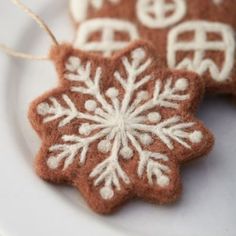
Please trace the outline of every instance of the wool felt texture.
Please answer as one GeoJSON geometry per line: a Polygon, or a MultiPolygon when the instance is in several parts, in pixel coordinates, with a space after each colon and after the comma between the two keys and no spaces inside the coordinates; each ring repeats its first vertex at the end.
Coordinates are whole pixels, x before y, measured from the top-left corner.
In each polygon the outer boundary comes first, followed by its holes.
{"type": "Polygon", "coordinates": [[[163,204],[172,202],[177,200],[181,193],[180,166],[193,159],[206,155],[212,148],[214,141],[213,135],[194,115],[203,96],[205,88],[204,81],[195,73],[184,71],[166,69],[164,63],[156,54],[154,49],[149,43],[142,41],[135,41],[127,48],[109,58],[75,49],[70,45],[65,44],[53,47],[50,53],[50,57],[55,64],[59,78],[59,83],[58,87],[46,93],[31,103],[28,118],[42,140],[42,145],[35,162],[35,167],[38,175],[47,181],[57,184],[68,184],[76,187],[94,211],[103,214],[108,214],[113,212],[128,200],[137,197],[155,203],[163,204]]]}
{"type": "MultiPolygon", "coordinates": [[[[103,51],[112,44],[110,41],[132,41],[136,34],[141,38],[152,42],[158,55],[165,61],[165,65],[170,68],[185,69],[196,72],[206,80],[207,92],[210,93],[235,94],[236,88],[236,48],[235,40],[236,20],[235,16],[236,8],[236,1],[234,0],[174,0],[167,1],[151,0],[120,0],[115,2],[107,1],[102,1],[99,7],[95,7],[92,1],[87,1],[86,15],[80,21],[75,17],[80,15],[80,9],[72,5],[73,9],[72,16],[75,21],[77,29],[75,46],[85,50],[99,52],[106,56],[110,54],[103,51]],[[115,25],[114,19],[123,21],[124,26],[128,23],[132,24],[137,32],[130,34],[114,27],[113,32],[107,22],[111,21],[115,25]],[[96,26],[96,18],[98,22],[104,21],[104,25],[103,29],[96,26]],[[98,41],[104,42],[101,50],[98,45],[98,41]],[[111,33],[106,36],[104,32],[108,31],[111,33]]],[[[115,50],[111,50],[110,53],[115,53],[115,50]]],[[[120,46],[115,49],[120,51],[120,46]]],[[[71,2],[76,2],[76,0],[71,0],[71,2]]]]}

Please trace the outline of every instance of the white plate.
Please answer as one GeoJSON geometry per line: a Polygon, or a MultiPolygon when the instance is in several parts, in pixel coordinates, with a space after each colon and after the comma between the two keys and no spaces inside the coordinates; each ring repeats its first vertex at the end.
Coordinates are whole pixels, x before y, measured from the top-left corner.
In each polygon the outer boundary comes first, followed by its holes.
{"type": "MultiPolygon", "coordinates": [[[[50,185],[42,181],[34,173],[33,166],[33,159],[40,145],[40,141],[30,126],[26,116],[29,103],[39,95],[56,85],[57,76],[53,67],[50,62],[32,62],[10,59],[0,54],[0,149],[1,153],[0,164],[0,235],[8,236],[45,236],[49,235],[66,236],[91,235],[104,236],[108,235],[173,236],[236,236],[235,222],[236,216],[236,170],[235,146],[236,124],[236,107],[226,100],[221,98],[215,98],[207,99],[201,107],[199,116],[215,134],[217,139],[215,148],[208,158],[199,160],[183,168],[182,172],[184,188],[183,198],[177,203],[170,206],[156,206],[139,201],[129,203],[113,216],[103,217],[92,213],[80,197],[78,192],[69,187],[58,187],[50,185]]],[[[45,52],[49,44],[48,38],[35,25],[32,20],[24,16],[7,1],[1,0],[0,6],[1,16],[0,29],[0,41],[8,42],[16,48],[29,51],[34,53],[45,52]]],[[[65,40],[71,40],[73,36],[72,29],[68,15],[66,1],[35,1],[23,1],[35,9],[46,21],[56,34],[59,39],[65,40]]]]}

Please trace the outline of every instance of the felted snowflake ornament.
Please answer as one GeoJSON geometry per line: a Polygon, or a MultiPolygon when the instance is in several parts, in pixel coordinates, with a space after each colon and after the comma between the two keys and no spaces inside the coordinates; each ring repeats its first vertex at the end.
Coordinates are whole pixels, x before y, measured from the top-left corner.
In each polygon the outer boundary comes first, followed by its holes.
{"type": "Polygon", "coordinates": [[[34,101],[30,107],[29,118],[34,128],[42,139],[42,145],[36,160],[37,173],[45,180],[55,183],[66,183],[72,185],[79,190],[93,210],[100,213],[110,213],[127,200],[134,197],[138,197],[157,203],[167,203],[176,200],[181,191],[181,184],[179,170],[181,164],[206,154],[212,148],[213,138],[210,132],[193,115],[204,92],[204,82],[195,74],[190,72],[166,70],[155,54],[153,48],[145,42],[137,41],[123,51],[114,55],[111,59],[73,49],[70,45],[62,45],[54,47],[51,52],[51,57],[56,65],[60,80],[59,86],[34,101]]]}

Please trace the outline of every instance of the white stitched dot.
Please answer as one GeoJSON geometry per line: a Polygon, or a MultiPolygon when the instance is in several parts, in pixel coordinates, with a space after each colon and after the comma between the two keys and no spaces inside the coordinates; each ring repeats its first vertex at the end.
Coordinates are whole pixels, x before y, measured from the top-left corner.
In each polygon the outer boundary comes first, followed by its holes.
{"type": "Polygon", "coordinates": [[[51,157],[47,160],[47,164],[50,169],[57,169],[59,165],[58,161],[56,157],[51,157]]]}
{"type": "Polygon", "coordinates": [[[167,187],[169,185],[170,181],[168,177],[163,175],[164,176],[160,176],[157,180],[157,184],[161,187],[167,187]]]}
{"type": "Polygon", "coordinates": [[[148,116],[148,120],[153,123],[156,123],[160,121],[161,119],[161,115],[157,112],[151,112],[153,113],[149,113],[148,116]]]}
{"type": "Polygon", "coordinates": [[[114,191],[109,187],[103,187],[102,189],[101,187],[100,194],[103,199],[108,200],[112,199],[112,198],[114,195],[114,191]]]}
{"type": "Polygon", "coordinates": [[[140,91],[137,95],[137,97],[141,100],[147,100],[148,98],[148,92],[146,91],[140,91]]]}
{"type": "Polygon", "coordinates": [[[133,60],[137,59],[141,60],[145,58],[146,54],[144,50],[145,49],[139,48],[135,49],[132,53],[132,59],[135,59],[133,60]]]}
{"type": "Polygon", "coordinates": [[[123,147],[120,152],[120,154],[124,159],[129,160],[133,155],[133,150],[131,148],[127,147],[123,147]]]}
{"type": "Polygon", "coordinates": [[[80,65],[81,62],[79,58],[77,57],[71,56],[71,58],[70,56],[66,65],[66,69],[71,72],[76,72],[76,71],[80,65]]]}
{"type": "Polygon", "coordinates": [[[189,84],[188,80],[184,78],[181,78],[177,80],[175,84],[175,88],[181,91],[184,91],[188,88],[189,84]]]}
{"type": "Polygon", "coordinates": [[[99,142],[98,146],[98,150],[103,153],[108,153],[111,149],[111,142],[107,140],[103,140],[99,142]]]}
{"type": "Polygon", "coordinates": [[[38,105],[37,108],[37,112],[38,114],[43,116],[47,115],[50,109],[49,104],[47,103],[42,103],[38,105]]]}
{"type": "Polygon", "coordinates": [[[190,135],[190,141],[193,143],[200,143],[203,137],[202,133],[199,131],[195,131],[191,134],[190,135]]]}
{"type": "Polygon", "coordinates": [[[88,111],[92,112],[96,110],[97,104],[94,100],[87,100],[85,103],[85,109],[88,111]]]}
{"type": "Polygon", "coordinates": [[[147,134],[142,134],[142,136],[141,134],[139,138],[141,142],[143,145],[149,145],[153,143],[153,140],[151,136],[147,134]]]}
{"type": "Polygon", "coordinates": [[[109,88],[106,93],[107,96],[111,98],[114,98],[118,96],[119,94],[119,92],[116,88],[112,87],[113,88],[109,88]]]}
{"type": "Polygon", "coordinates": [[[84,123],[86,124],[82,124],[79,129],[79,133],[82,135],[83,135],[87,136],[91,134],[92,128],[91,130],[91,125],[88,123],[84,123]]]}

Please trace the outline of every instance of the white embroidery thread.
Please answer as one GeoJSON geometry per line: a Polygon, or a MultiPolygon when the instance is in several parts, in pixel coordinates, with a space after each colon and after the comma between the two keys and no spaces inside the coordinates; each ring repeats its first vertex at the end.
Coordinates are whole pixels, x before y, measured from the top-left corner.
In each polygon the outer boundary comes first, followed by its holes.
{"type": "Polygon", "coordinates": [[[140,21],[146,26],[150,28],[165,28],[170,26],[178,22],[186,15],[187,9],[186,0],[171,0],[171,2],[167,0],[138,0],[136,9],[137,15],[140,21]]]}
{"type": "Polygon", "coordinates": [[[87,18],[88,10],[90,6],[97,10],[101,9],[105,2],[106,1],[108,1],[113,4],[116,4],[120,2],[120,0],[70,0],[70,9],[73,16],[76,21],[76,22],[80,22],[86,19],[87,18]]]}
{"type": "Polygon", "coordinates": [[[195,123],[191,122],[183,122],[178,115],[164,119],[157,108],[165,108],[178,110],[180,102],[188,100],[190,96],[187,92],[189,85],[187,78],[180,78],[174,81],[171,77],[165,81],[158,80],[151,75],[146,73],[152,63],[152,59],[147,57],[146,53],[143,48],[139,48],[132,51],[130,57],[123,57],[122,62],[123,68],[126,72],[126,78],[123,78],[120,71],[114,72],[114,78],[121,86],[125,92],[121,100],[119,90],[115,87],[111,87],[104,93],[100,91],[100,82],[102,78],[102,69],[98,67],[92,76],[91,62],[82,64],[80,59],[76,57],[71,57],[67,60],[65,77],[67,80],[80,82],[82,86],[74,86],[70,88],[72,92],[89,95],[93,98],[85,101],[84,105],[86,112],[81,113],[68,95],[62,95],[64,107],[56,98],[50,98],[48,102],[44,102],[38,105],[37,113],[44,117],[44,122],[59,121],[59,128],[75,119],[84,120],[78,129],[79,134],[62,136],[63,144],[57,144],[50,147],[49,151],[51,154],[47,160],[48,167],[53,170],[58,168],[63,163],[63,171],[65,170],[76,161],[79,161],[80,165],[85,165],[88,154],[89,148],[92,143],[98,142],[97,147],[98,152],[103,153],[107,157],[94,168],[90,174],[90,178],[94,180],[94,186],[100,186],[100,195],[104,200],[108,200],[112,199],[116,191],[121,191],[121,181],[125,184],[129,184],[130,180],[127,174],[122,168],[119,162],[120,158],[129,161],[134,155],[134,149],[140,159],[137,168],[137,174],[140,178],[146,175],[150,185],[156,184],[162,188],[167,187],[170,182],[170,177],[171,171],[168,165],[169,160],[169,156],[156,152],[148,151],[146,148],[154,142],[154,137],[171,150],[175,149],[175,143],[191,150],[191,144],[200,143],[202,140],[202,133],[194,128],[195,123]],[[152,94],[149,93],[141,88],[154,79],[156,79],[155,87],[152,94]]]}
{"type": "Polygon", "coordinates": [[[194,71],[202,75],[209,71],[213,79],[220,82],[229,79],[232,70],[234,65],[235,51],[235,45],[234,32],[232,28],[226,24],[209,22],[205,21],[189,21],[181,24],[173,28],[170,32],[168,36],[168,43],[167,56],[168,64],[170,68],[186,69],[192,71],[194,71]],[[213,60],[213,58],[206,58],[206,52],[211,52],[209,51],[224,53],[224,60],[222,65],[217,65],[213,60]],[[193,58],[184,58],[181,62],[177,62],[176,54],[179,52],[189,52],[193,51],[194,53],[193,58]],[[183,40],[183,41],[177,39],[182,34],[189,32],[193,32],[194,38],[190,41],[183,40]],[[219,40],[211,41],[207,39],[207,34],[212,33],[219,35],[223,39],[219,40]]]}
{"type": "Polygon", "coordinates": [[[135,25],[127,21],[120,20],[116,19],[105,18],[101,19],[102,18],[96,18],[98,19],[89,20],[81,24],[78,31],[76,40],[74,46],[82,49],[86,51],[101,52],[107,57],[111,56],[113,52],[118,51],[126,47],[130,43],[128,42],[139,38],[139,35],[135,25]],[[128,41],[119,41],[114,39],[115,33],[119,33],[119,32],[123,33],[127,35],[129,39],[128,41]],[[100,41],[94,41],[89,42],[89,39],[92,34],[97,32],[101,32],[101,37],[100,41]]]}
{"type": "Polygon", "coordinates": [[[219,5],[223,3],[223,0],[212,0],[215,5],[219,5]]]}

